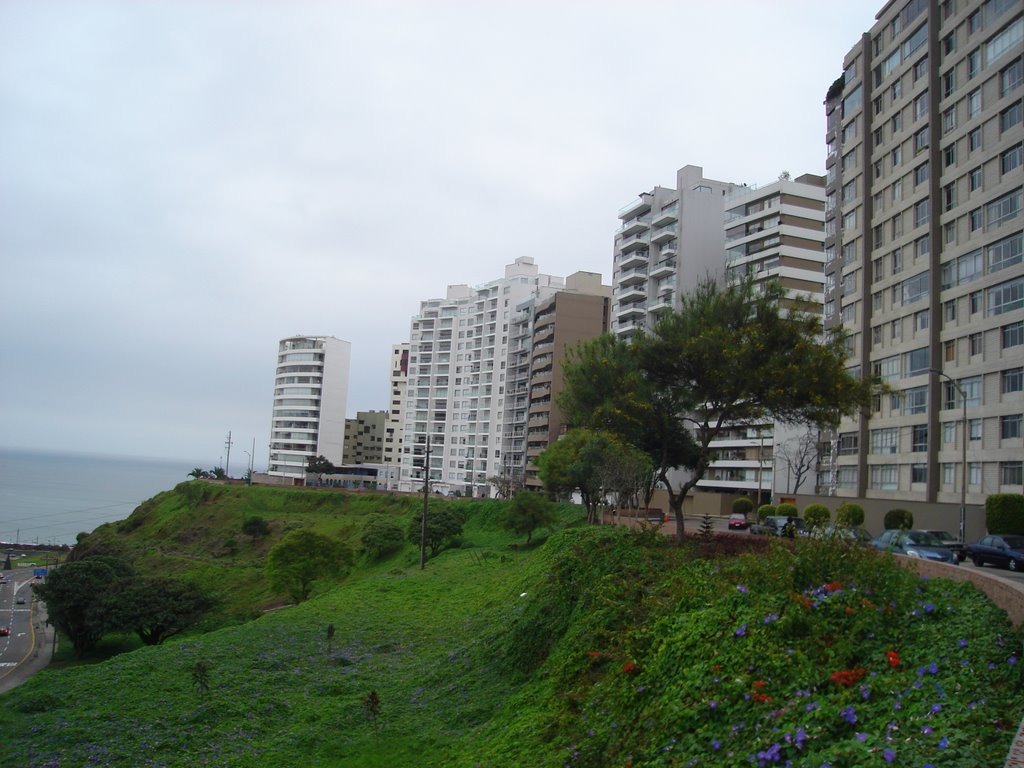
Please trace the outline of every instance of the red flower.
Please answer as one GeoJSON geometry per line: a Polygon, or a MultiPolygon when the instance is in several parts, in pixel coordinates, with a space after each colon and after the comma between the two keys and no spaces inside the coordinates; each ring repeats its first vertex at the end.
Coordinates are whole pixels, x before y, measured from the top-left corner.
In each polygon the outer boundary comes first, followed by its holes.
{"type": "Polygon", "coordinates": [[[839,581],[834,581],[824,585],[824,589],[834,592],[842,589],[842,585],[839,581]]]}
{"type": "Polygon", "coordinates": [[[771,702],[771,696],[767,694],[759,692],[756,692],[751,695],[754,702],[771,702]]]}
{"type": "Polygon", "coordinates": [[[862,668],[855,668],[855,669],[836,671],[829,677],[836,685],[847,687],[851,686],[865,676],[866,670],[862,668]]]}
{"type": "Polygon", "coordinates": [[[754,681],[753,683],[753,687],[758,688],[762,688],[767,684],[763,681],[754,681]]]}
{"type": "Polygon", "coordinates": [[[628,674],[632,674],[638,671],[639,668],[637,664],[631,661],[623,663],[622,669],[624,673],[628,674]]]}
{"type": "Polygon", "coordinates": [[[890,667],[896,668],[900,663],[900,658],[897,652],[891,650],[886,652],[886,656],[888,660],[890,667]]]}
{"type": "Polygon", "coordinates": [[[587,655],[592,658],[600,658],[603,654],[602,652],[598,651],[589,651],[588,650],[587,655]]]}

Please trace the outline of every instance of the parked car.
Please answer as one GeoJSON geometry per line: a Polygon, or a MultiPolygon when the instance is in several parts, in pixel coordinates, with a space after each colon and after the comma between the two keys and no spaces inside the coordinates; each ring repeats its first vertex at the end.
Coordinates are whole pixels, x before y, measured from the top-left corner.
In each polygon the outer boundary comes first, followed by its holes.
{"type": "Polygon", "coordinates": [[[767,516],[762,523],[750,525],[750,532],[753,534],[783,536],[798,535],[808,535],[809,530],[806,520],[799,518],[783,516],[767,516]]]}
{"type": "Polygon", "coordinates": [[[5,627],[0,627],[0,636],[9,636],[10,632],[9,628],[5,627]]]}
{"type": "Polygon", "coordinates": [[[956,537],[945,530],[925,529],[926,532],[931,534],[941,541],[942,543],[953,551],[957,558],[958,562],[963,562],[966,558],[966,552],[964,544],[956,537]]]}
{"type": "Polygon", "coordinates": [[[952,550],[945,546],[938,538],[923,530],[909,530],[889,529],[872,541],[876,548],[913,557],[957,565],[958,561],[952,550]]]}
{"type": "Polygon", "coordinates": [[[733,530],[744,530],[749,527],[749,523],[745,515],[741,513],[732,513],[728,520],[728,529],[733,530]]]}
{"type": "Polygon", "coordinates": [[[977,542],[966,546],[967,554],[975,565],[980,567],[987,563],[1007,568],[1012,571],[1019,571],[1024,570],[1024,535],[1004,534],[1002,535],[986,535],[977,542]]]}
{"type": "Polygon", "coordinates": [[[16,604],[17,604],[21,605],[26,603],[26,599],[22,596],[18,596],[16,599],[16,604]]]}

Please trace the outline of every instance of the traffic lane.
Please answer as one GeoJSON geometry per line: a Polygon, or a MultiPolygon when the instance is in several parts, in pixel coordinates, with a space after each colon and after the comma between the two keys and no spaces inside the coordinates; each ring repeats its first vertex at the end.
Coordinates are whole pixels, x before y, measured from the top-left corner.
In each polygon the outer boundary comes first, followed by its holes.
{"type": "Polygon", "coordinates": [[[0,637],[0,677],[32,652],[34,641],[34,629],[32,623],[32,611],[33,601],[32,588],[33,578],[31,570],[6,572],[6,583],[0,586],[0,625],[9,629],[10,634],[5,637],[0,637]],[[19,597],[25,599],[23,605],[17,602],[19,597]]]}
{"type": "Polygon", "coordinates": [[[982,566],[976,566],[968,559],[961,563],[959,567],[983,572],[987,575],[995,576],[1014,583],[1020,588],[1024,589],[1024,572],[1019,571],[1015,572],[1007,569],[992,565],[987,564],[982,566]]]}

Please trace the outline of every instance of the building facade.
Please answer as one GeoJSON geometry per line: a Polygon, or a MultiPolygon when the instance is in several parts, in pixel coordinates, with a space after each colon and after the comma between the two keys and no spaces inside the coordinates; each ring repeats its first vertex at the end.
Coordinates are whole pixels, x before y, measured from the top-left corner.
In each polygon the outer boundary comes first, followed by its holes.
{"type": "Polygon", "coordinates": [[[268,475],[304,479],[308,458],[322,455],[336,465],[343,462],[344,435],[351,347],[350,343],[330,336],[293,336],[279,341],[273,398],[271,437],[268,475]]]}
{"type": "Polygon", "coordinates": [[[355,419],[346,419],[345,426],[343,457],[346,465],[382,464],[384,453],[384,441],[389,411],[358,411],[355,419]]]}
{"type": "Polygon", "coordinates": [[[613,271],[612,332],[621,338],[629,338],[637,332],[652,327],[659,313],[680,307],[680,296],[690,291],[707,275],[721,278],[723,270],[724,235],[722,226],[725,195],[737,188],[735,184],[706,179],[700,167],[689,165],[677,170],[676,188],[653,187],[619,210],[618,217],[621,223],[614,240],[613,271]]]}
{"type": "Polygon", "coordinates": [[[408,379],[410,345],[406,343],[392,345],[389,378],[389,396],[388,415],[385,431],[383,451],[383,466],[381,476],[381,487],[391,490],[397,490],[400,477],[400,468],[402,452],[402,444],[405,416],[405,407],[408,379]]]}
{"type": "Polygon", "coordinates": [[[563,279],[541,274],[531,258],[522,256],[505,268],[504,276],[479,286],[449,285],[446,297],[421,302],[420,311],[411,321],[408,387],[406,397],[399,490],[418,491],[427,476],[437,492],[468,497],[490,494],[488,478],[501,475],[501,448],[505,425],[506,379],[511,319],[517,305],[538,290],[563,288],[563,279]],[[427,463],[428,437],[430,456],[427,463]]]}
{"type": "Polygon", "coordinates": [[[885,4],[874,25],[844,58],[844,72],[826,96],[826,198],[825,323],[847,329],[850,371],[878,377],[890,387],[861,417],[844,420],[818,477],[819,493],[897,501],[981,504],[991,492],[1022,492],[1024,384],[1024,289],[1022,189],[1024,182],[1022,41],[1024,37],[1024,5],[1014,0],[914,0],[885,4]]]}

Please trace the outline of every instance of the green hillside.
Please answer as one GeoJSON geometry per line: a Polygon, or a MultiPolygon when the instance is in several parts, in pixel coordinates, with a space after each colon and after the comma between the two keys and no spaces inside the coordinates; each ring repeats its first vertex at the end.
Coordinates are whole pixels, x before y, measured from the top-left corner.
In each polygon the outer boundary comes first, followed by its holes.
{"type": "MultiPolygon", "coordinates": [[[[677,547],[655,534],[579,526],[574,511],[562,509],[559,531],[527,550],[496,524],[501,502],[461,501],[468,518],[461,546],[442,552],[420,572],[412,545],[379,564],[362,563],[344,583],[323,589],[309,602],[266,613],[257,619],[118,656],[102,663],[44,672],[0,699],[0,731],[6,764],[25,766],[494,766],[598,766],[877,765],[1000,766],[1024,712],[1019,658],[1023,634],[969,585],[920,580],[874,552],[814,541],[783,543],[743,536],[677,547]],[[193,668],[201,660],[209,667],[209,690],[194,686],[193,668]]],[[[259,508],[277,536],[293,525],[355,537],[369,515],[388,513],[407,521],[416,511],[417,499],[207,486],[204,499],[189,501],[182,486],[145,504],[128,521],[99,530],[83,543],[95,551],[118,551],[162,569],[204,576],[255,601],[250,611],[273,599],[262,582],[260,561],[272,541],[252,543],[238,533],[241,519],[259,508]]]]}

